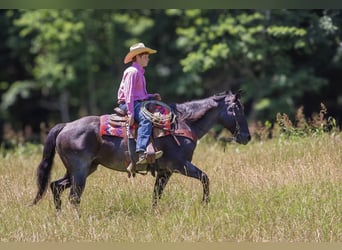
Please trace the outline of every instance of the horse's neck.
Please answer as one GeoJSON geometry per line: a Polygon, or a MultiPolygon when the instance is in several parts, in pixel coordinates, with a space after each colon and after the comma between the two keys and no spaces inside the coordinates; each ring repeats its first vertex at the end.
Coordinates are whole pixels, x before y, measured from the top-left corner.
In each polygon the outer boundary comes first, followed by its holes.
{"type": "Polygon", "coordinates": [[[216,123],[220,105],[217,101],[212,98],[205,98],[207,99],[198,100],[176,105],[176,110],[181,113],[180,117],[182,122],[179,126],[192,129],[193,134],[194,132],[199,139],[206,134],[213,126],[216,123]]]}
{"type": "Polygon", "coordinates": [[[209,132],[210,129],[215,125],[217,120],[218,111],[215,107],[214,109],[211,109],[200,119],[199,120],[192,123],[191,126],[192,131],[196,134],[199,139],[209,132]]]}

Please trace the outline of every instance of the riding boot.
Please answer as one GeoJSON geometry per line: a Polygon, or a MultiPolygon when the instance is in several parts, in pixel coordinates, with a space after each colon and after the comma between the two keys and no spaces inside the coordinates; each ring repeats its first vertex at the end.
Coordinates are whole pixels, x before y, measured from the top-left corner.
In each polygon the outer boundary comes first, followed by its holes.
{"type": "Polygon", "coordinates": [[[153,157],[149,156],[146,152],[140,152],[139,154],[139,158],[136,164],[139,165],[150,163],[150,161],[153,161],[158,159],[162,157],[163,153],[163,151],[157,151],[151,156],[153,157]]]}

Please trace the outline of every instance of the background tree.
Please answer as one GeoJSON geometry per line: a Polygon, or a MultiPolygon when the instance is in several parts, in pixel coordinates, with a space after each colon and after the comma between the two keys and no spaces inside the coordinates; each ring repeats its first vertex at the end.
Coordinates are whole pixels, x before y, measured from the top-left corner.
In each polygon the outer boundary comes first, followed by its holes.
{"type": "Polygon", "coordinates": [[[244,100],[250,120],[274,120],[277,112],[293,114],[300,105],[304,105],[307,116],[318,109],[320,102],[324,102],[335,118],[341,119],[341,86],[338,81],[341,77],[341,32],[342,16],[340,10],[176,10],[0,10],[0,35],[3,41],[0,45],[2,56],[0,60],[0,86],[2,117],[18,129],[22,129],[27,125],[32,126],[35,132],[39,132],[41,122],[52,123],[71,120],[89,114],[109,113],[116,104],[116,94],[125,66],[122,61],[132,43],[142,41],[147,45],[157,49],[158,53],[154,55],[146,74],[150,92],[160,92],[165,102],[179,102],[207,96],[216,92],[241,89],[245,91],[244,100]]]}
{"type": "MultiPolygon", "coordinates": [[[[288,113],[293,114],[297,105],[304,104],[304,100],[309,99],[318,105],[322,101],[328,101],[319,98],[322,90],[335,92],[335,88],[328,89],[337,83],[333,83],[326,73],[341,66],[341,32],[338,28],[341,23],[341,11],[307,10],[263,10],[259,11],[233,10],[218,11],[206,10],[177,10],[172,12],[183,20],[177,31],[177,45],[187,52],[187,56],[180,61],[185,72],[195,73],[206,84],[192,86],[200,92],[204,91],[209,93],[216,90],[221,86],[228,89],[233,88],[240,88],[244,90],[251,110],[250,119],[273,119],[275,113],[285,109],[288,113]]],[[[337,94],[333,99],[337,100],[337,94]]]]}

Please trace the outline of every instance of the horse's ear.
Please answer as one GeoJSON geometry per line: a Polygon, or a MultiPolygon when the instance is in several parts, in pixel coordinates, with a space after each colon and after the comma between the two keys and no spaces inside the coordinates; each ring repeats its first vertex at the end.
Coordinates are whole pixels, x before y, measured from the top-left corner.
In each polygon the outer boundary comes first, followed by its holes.
{"type": "Polygon", "coordinates": [[[235,93],[235,98],[236,100],[241,98],[241,96],[243,93],[243,92],[240,88],[236,94],[235,93]]]}

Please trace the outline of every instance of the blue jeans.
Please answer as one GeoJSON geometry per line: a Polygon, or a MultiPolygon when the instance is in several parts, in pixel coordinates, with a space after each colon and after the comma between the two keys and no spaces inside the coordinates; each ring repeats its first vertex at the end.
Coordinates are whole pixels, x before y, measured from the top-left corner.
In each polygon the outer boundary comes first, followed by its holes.
{"type": "MultiPolygon", "coordinates": [[[[134,118],[135,120],[139,125],[137,133],[136,151],[137,153],[144,152],[145,152],[150,140],[150,138],[152,131],[152,122],[142,114],[141,109],[142,102],[136,101],[134,103],[134,118]]],[[[119,107],[127,112],[127,107],[125,103],[123,103],[119,105],[119,107]]]]}

